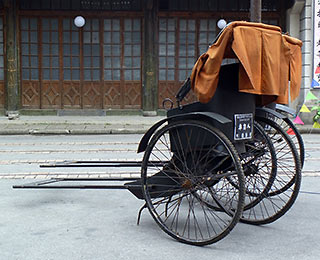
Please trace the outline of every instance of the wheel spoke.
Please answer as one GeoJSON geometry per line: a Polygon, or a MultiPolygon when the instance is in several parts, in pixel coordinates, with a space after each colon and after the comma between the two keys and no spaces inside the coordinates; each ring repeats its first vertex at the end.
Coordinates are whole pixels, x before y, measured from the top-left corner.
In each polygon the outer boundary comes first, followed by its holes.
{"type": "MultiPolygon", "coordinates": [[[[292,140],[281,126],[272,120],[264,118],[259,118],[259,121],[262,125],[267,126],[268,131],[265,131],[272,142],[276,156],[277,168],[277,172],[269,188],[268,192],[261,192],[261,201],[250,208],[246,207],[241,220],[244,222],[251,224],[265,224],[270,223],[276,220],[286,213],[292,206],[298,194],[301,180],[301,168],[299,155],[292,140]]],[[[259,192],[259,187],[264,186],[260,184],[267,180],[261,176],[263,178],[247,178],[247,183],[259,192]]],[[[269,169],[264,166],[264,170],[269,169]]]]}
{"type": "Polygon", "coordinates": [[[237,152],[229,140],[218,130],[202,122],[190,121],[179,121],[168,124],[154,134],[146,150],[143,161],[142,174],[143,193],[150,212],[160,227],[169,235],[182,242],[199,245],[209,244],[218,241],[228,234],[238,221],[242,212],[244,196],[244,176],[237,152]],[[237,187],[231,185],[225,178],[232,178],[237,187]],[[216,206],[211,206],[207,201],[212,201],[216,206]],[[166,160],[166,164],[161,163],[166,160]]]}

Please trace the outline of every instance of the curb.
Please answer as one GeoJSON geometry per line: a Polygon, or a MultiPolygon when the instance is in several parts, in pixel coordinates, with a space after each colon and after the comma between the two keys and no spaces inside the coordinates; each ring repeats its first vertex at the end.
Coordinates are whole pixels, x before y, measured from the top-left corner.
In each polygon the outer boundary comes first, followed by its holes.
{"type": "MultiPolygon", "coordinates": [[[[98,129],[72,129],[72,127],[63,129],[49,129],[37,129],[0,129],[0,135],[97,135],[120,134],[145,134],[147,130],[151,127],[145,127],[145,126],[140,129],[127,127],[123,128],[115,128],[109,127],[106,129],[96,128],[98,129]]],[[[320,129],[313,128],[311,126],[309,127],[297,128],[301,134],[320,134],[320,129]]]]}
{"type": "MultiPolygon", "coordinates": [[[[142,134],[146,133],[148,129],[152,127],[156,122],[147,122],[141,121],[140,122],[138,118],[137,121],[132,123],[121,123],[115,122],[111,123],[101,122],[84,123],[80,122],[66,122],[42,121],[33,123],[29,121],[12,122],[3,124],[0,124],[0,135],[97,135],[120,134],[142,134]]],[[[315,128],[311,125],[295,125],[301,134],[320,134],[320,128],[315,128]]]]}
{"type": "Polygon", "coordinates": [[[300,126],[302,125],[296,125],[296,126],[298,130],[301,134],[320,134],[320,129],[318,128],[313,128],[313,126],[311,125],[306,125],[300,126]]]}
{"type": "Polygon", "coordinates": [[[50,125],[47,129],[35,129],[37,128],[32,129],[28,128],[24,129],[0,129],[0,135],[97,135],[120,134],[143,134],[150,128],[144,125],[139,129],[136,127],[117,127],[113,128],[109,126],[108,128],[102,128],[84,129],[86,128],[80,129],[71,129],[74,127],[69,127],[67,126],[63,129],[50,129],[50,125]]]}

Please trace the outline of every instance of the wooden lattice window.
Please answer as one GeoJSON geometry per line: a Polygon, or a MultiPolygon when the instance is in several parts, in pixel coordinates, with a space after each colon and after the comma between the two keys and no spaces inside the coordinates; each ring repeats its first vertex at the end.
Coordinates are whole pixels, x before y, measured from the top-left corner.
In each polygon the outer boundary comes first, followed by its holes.
{"type": "Polygon", "coordinates": [[[124,80],[132,81],[133,80],[139,81],[141,78],[141,23],[140,19],[124,19],[124,62],[123,66],[124,70],[124,80]]]}
{"type": "Polygon", "coordinates": [[[116,81],[120,81],[121,57],[121,52],[120,29],[120,19],[105,19],[104,22],[104,45],[103,43],[104,51],[103,49],[104,55],[104,80],[109,81],[113,80],[116,81]]]}
{"type": "Polygon", "coordinates": [[[190,74],[196,60],[196,20],[194,19],[180,19],[179,22],[179,68],[178,66],[179,72],[179,81],[182,81],[186,79],[190,74]]]}
{"type": "Polygon", "coordinates": [[[87,19],[83,34],[83,58],[84,76],[84,80],[89,81],[100,81],[100,61],[99,28],[99,19],[87,19]]]}
{"type": "Polygon", "coordinates": [[[43,18],[41,22],[42,32],[42,80],[59,80],[59,44],[58,19],[54,18],[43,18]]]}
{"type": "Polygon", "coordinates": [[[196,19],[182,18],[178,19],[172,18],[159,18],[159,81],[184,81],[190,74],[198,56],[207,51],[208,47],[214,40],[216,35],[216,19],[196,19]]]}
{"type": "Polygon", "coordinates": [[[159,21],[159,80],[167,81],[171,81],[175,80],[175,61],[176,50],[175,52],[176,40],[175,30],[176,24],[175,19],[171,18],[160,18],[159,21]]]}
{"type": "Polygon", "coordinates": [[[21,18],[21,46],[22,80],[39,80],[38,52],[38,20],[35,18],[21,18]]]}
{"type": "Polygon", "coordinates": [[[199,53],[200,55],[205,52],[207,51],[209,45],[215,40],[216,34],[216,20],[214,19],[200,19],[199,34],[199,45],[198,43],[199,49],[199,53]]]}
{"type": "Polygon", "coordinates": [[[63,19],[63,79],[65,80],[80,81],[80,49],[79,30],[73,23],[73,19],[63,19]]]}

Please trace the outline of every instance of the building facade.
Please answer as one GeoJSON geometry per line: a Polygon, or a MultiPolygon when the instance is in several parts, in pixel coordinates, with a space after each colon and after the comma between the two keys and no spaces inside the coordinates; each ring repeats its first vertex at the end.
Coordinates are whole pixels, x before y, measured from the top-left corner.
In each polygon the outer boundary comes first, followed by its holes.
{"type": "MultiPolygon", "coordinates": [[[[2,0],[0,4],[0,108],[4,111],[50,111],[86,109],[108,111],[142,111],[146,114],[155,114],[162,106],[162,100],[167,97],[173,98],[181,84],[189,75],[195,61],[214,39],[219,31],[217,20],[224,19],[228,22],[236,20],[249,20],[250,0],[135,0],[2,0]],[[75,16],[85,17],[85,26],[77,27],[74,23],[75,16]]],[[[262,0],[262,22],[277,25],[304,41],[304,64],[303,87],[308,86],[311,73],[308,51],[311,46],[312,31],[308,31],[308,19],[311,19],[311,0],[282,1],[272,0],[262,0]]],[[[189,101],[195,98],[190,94],[189,101]]]]}

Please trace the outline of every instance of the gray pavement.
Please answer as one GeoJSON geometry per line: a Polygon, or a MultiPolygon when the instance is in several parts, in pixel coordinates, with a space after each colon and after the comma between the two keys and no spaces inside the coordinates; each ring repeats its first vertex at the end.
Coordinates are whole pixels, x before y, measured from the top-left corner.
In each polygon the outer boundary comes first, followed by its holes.
{"type": "Polygon", "coordinates": [[[137,148],[142,135],[140,134],[124,134],[118,135],[115,134],[111,135],[10,135],[0,136],[0,178],[26,178],[30,179],[39,178],[66,177],[114,177],[118,175],[129,177],[135,174],[139,174],[140,169],[114,168],[40,168],[38,164],[47,164],[58,163],[66,160],[71,161],[80,160],[101,161],[138,160],[142,160],[143,153],[137,155],[137,148]]]}
{"type": "Polygon", "coordinates": [[[89,259],[140,259],[169,259],[184,260],[201,258],[230,259],[319,259],[320,221],[319,213],[320,195],[320,181],[319,177],[320,143],[319,134],[303,134],[306,150],[306,157],[301,190],[297,200],[290,211],[274,223],[259,227],[239,223],[227,237],[215,244],[204,247],[196,247],[179,243],[172,239],[159,229],[146,209],[143,213],[140,226],[136,226],[137,212],[144,202],[135,198],[130,192],[123,190],[14,190],[11,186],[54,177],[102,177],[139,175],[139,169],[131,174],[127,169],[122,169],[122,172],[102,169],[51,169],[39,168],[37,164],[57,162],[68,160],[140,160],[142,155],[135,152],[142,134],[100,135],[8,135],[0,137],[0,260],[89,259]]]}
{"type": "Polygon", "coordinates": [[[143,205],[143,201],[138,200],[127,191],[121,190],[110,191],[100,190],[12,190],[11,185],[22,183],[26,180],[0,180],[0,206],[1,210],[0,221],[0,260],[41,260],[52,259],[56,260],[75,259],[101,260],[106,259],[154,260],[173,259],[179,260],[198,259],[244,259],[248,260],[265,259],[298,259],[319,260],[320,250],[318,243],[320,239],[320,218],[319,214],[320,194],[320,180],[316,177],[305,177],[302,182],[301,193],[290,211],[274,223],[264,226],[252,226],[239,223],[227,237],[215,244],[204,247],[197,247],[183,244],[175,241],[160,230],[146,209],[143,213],[140,226],[136,225],[137,214],[139,207],[143,205]]]}
{"type": "MultiPolygon", "coordinates": [[[[35,135],[40,134],[71,134],[75,135],[82,134],[126,134],[137,133],[141,134],[146,132],[153,124],[164,118],[163,116],[158,116],[150,117],[134,115],[124,116],[25,116],[21,115],[17,119],[11,120],[4,116],[0,116],[0,135],[22,135],[31,134],[35,135]]],[[[301,133],[310,133],[308,134],[320,133],[320,129],[313,128],[312,125],[297,125],[301,133]]]]}
{"type": "MultiPolygon", "coordinates": [[[[39,168],[39,164],[45,164],[58,163],[66,160],[70,161],[79,160],[102,161],[109,160],[115,161],[120,160],[142,160],[143,153],[137,153],[138,145],[143,135],[137,134],[76,135],[64,134],[66,135],[4,135],[0,136],[0,179],[15,178],[26,178],[30,179],[41,178],[68,177],[115,177],[119,175],[127,177],[140,175],[140,168],[114,168],[116,169],[108,168],[39,168]]],[[[302,172],[303,176],[320,176],[320,170],[319,166],[320,156],[320,136],[317,134],[303,134],[305,149],[305,164],[302,172]]]]}
{"type": "Polygon", "coordinates": [[[156,122],[165,117],[158,116],[151,117],[139,116],[135,116],[130,116],[19,116],[17,119],[11,120],[4,116],[0,117],[0,135],[6,135],[47,134],[115,134],[138,133],[144,133],[156,122]]]}

